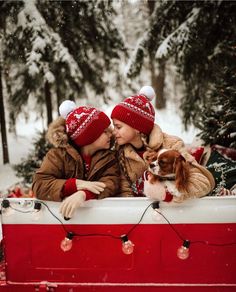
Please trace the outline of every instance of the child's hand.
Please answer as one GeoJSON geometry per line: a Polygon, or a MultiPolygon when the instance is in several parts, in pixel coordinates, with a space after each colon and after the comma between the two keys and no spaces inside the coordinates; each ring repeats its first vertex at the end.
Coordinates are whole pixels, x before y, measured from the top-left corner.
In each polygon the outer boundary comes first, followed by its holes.
{"type": "Polygon", "coordinates": [[[78,191],[81,190],[87,190],[95,194],[99,194],[103,191],[106,186],[103,182],[95,181],[88,181],[76,179],[76,186],[78,191]]]}
{"type": "Polygon", "coordinates": [[[68,197],[61,203],[60,210],[59,210],[63,217],[70,218],[73,216],[76,209],[83,205],[84,201],[85,201],[86,195],[84,191],[77,191],[77,192],[68,197]]]}

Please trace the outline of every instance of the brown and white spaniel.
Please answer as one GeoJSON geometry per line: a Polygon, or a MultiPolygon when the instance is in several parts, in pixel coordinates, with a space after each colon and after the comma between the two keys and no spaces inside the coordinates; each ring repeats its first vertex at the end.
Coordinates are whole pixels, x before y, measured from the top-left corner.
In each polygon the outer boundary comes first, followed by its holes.
{"type": "Polygon", "coordinates": [[[173,196],[180,197],[183,192],[187,192],[187,186],[189,174],[189,164],[181,154],[176,150],[166,149],[162,149],[158,152],[152,151],[146,151],[144,154],[144,159],[148,165],[148,170],[147,179],[144,183],[144,191],[145,195],[151,198],[156,199],[160,199],[160,192],[161,194],[161,199],[163,199],[164,193],[162,192],[169,193],[173,196]],[[159,191],[159,195],[157,194],[159,191]]]}

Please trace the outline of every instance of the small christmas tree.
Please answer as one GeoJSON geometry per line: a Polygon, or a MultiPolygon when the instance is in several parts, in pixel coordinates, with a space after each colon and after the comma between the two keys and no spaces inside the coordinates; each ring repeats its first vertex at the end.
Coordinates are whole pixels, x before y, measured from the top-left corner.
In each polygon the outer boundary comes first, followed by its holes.
{"type": "Polygon", "coordinates": [[[36,169],[40,167],[41,164],[44,157],[49,150],[52,146],[46,141],[45,136],[45,132],[41,132],[36,140],[35,138],[34,144],[33,142],[34,150],[28,156],[25,160],[23,160],[18,164],[13,166],[13,167],[16,172],[16,176],[24,179],[24,183],[32,183],[32,181],[33,175],[36,169]]]}
{"type": "Polygon", "coordinates": [[[198,125],[201,130],[199,136],[204,140],[205,144],[218,144],[227,147],[236,148],[236,66],[235,61],[236,49],[236,45],[229,45],[223,48],[223,53],[219,54],[215,63],[215,85],[209,93],[208,103],[206,103],[203,109],[204,114],[198,124],[198,125]]]}

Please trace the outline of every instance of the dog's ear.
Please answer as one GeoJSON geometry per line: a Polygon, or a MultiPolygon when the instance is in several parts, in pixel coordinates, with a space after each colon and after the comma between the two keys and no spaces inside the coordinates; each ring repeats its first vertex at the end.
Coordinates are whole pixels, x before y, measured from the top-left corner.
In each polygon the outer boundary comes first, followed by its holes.
{"type": "Polygon", "coordinates": [[[144,161],[148,164],[149,164],[157,157],[157,153],[155,151],[151,150],[148,150],[144,152],[143,157],[144,161]]]}
{"type": "Polygon", "coordinates": [[[189,164],[181,154],[180,156],[176,158],[175,163],[175,175],[176,179],[175,180],[177,189],[181,192],[183,191],[187,191],[187,186],[189,175],[189,164]]]}

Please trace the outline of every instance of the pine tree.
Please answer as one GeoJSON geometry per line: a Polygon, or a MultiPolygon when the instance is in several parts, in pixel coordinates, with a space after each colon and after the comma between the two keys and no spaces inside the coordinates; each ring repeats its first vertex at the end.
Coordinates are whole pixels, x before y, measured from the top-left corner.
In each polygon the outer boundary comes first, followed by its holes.
{"type": "Polygon", "coordinates": [[[21,5],[20,1],[18,2],[11,3],[4,1],[0,1],[0,9],[1,13],[0,18],[0,124],[2,144],[3,159],[3,163],[5,164],[10,162],[9,158],[8,147],[7,130],[6,119],[5,108],[5,104],[7,104],[7,98],[6,91],[3,86],[4,82],[7,83],[7,72],[6,59],[4,47],[6,46],[6,28],[7,20],[11,18],[15,19],[19,8],[21,5]]]}
{"type": "MultiPolygon", "coordinates": [[[[10,115],[13,123],[27,104],[30,96],[34,98],[37,105],[37,110],[41,113],[46,103],[48,123],[52,120],[52,110],[58,108],[60,102],[65,99],[74,99],[92,95],[91,90],[97,98],[97,94],[103,95],[103,100],[107,101],[109,97],[106,93],[108,86],[116,87],[117,83],[111,85],[106,77],[111,74],[118,76],[118,66],[120,57],[123,53],[124,45],[121,37],[113,21],[115,13],[112,7],[112,2],[102,1],[38,1],[34,0],[30,1],[25,0],[21,9],[18,13],[18,22],[12,22],[12,28],[7,40],[8,59],[10,71],[9,91],[13,92],[10,96],[10,115]]],[[[41,153],[46,154],[49,147],[42,136],[34,145],[35,148],[31,154],[19,164],[14,166],[18,177],[24,177],[25,182],[30,183],[35,170],[40,164],[42,160],[41,153]]],[[[98,99],[94,103],[98,104],[98,99]]]]}
{"type": "Polygon", "coordinates": [[[209,92],[209,97],[210,103],[206,103],[203,109],[204,114],[199,121],[198,126],[201,130],[199,136],[204,140],[205,144],[217,144],[228,147],[235,148],[236,150],[236,64],[235,60],[236,52],[236,48],[235,44],[226,44],[214,58],[215,75],[215,88],[209,92]]]}
{"type": "MultiPolygon", "coordinates": [[[[129,72],[130,76],[138,74],[142,66],[144,57],[147,52],[151,51],[155,54],[156,62],[160,59],[169,59],[174,61],[185,86],[185,94],[181,101],[181,106],[185,126],[192,123],[199,127],[199,121],[203,120],[207,114],[207,110],[210,106],[213,95],[212,90],[215,90],[219,81],[216,77],[215,62],[214,56],[218,54],[219,49],[226,50],[224,44],[228,44],[236,39],[236,2],[232,1],[162,1],[153,14],[152,21],[149,29],[144,34],[142,39],[137,48],[136,53],[133,57],[129,72]]],[[[224,63],[225,69],[231,65],[231,62],[235,63],[235,59],[224,63]]],[[[226,98],[231,99],[230,94],[226,98]]]]}
{"type": "Polygon", "coordinates": [[[13,65],[17,65],[17,70],[11,72],[12,76],[11,84],[12,90],[12,94],[10,100],[10,114],[13,122],[21,111],[22,113],[22,107],[27,104],[30,95],[33,95],[40,109],[46,104],[48,124],[52,121],[52,94],[55,87],[55,76],[59,65],[61,72],[65,71],[68,73],[62,83],[69,94],[71,93],[71,88],[74,89],[76,84],[78,90],[78,86],[82,81],[82,73],[73,57],[69,54],[68,50],[63,44],[60,36],[51,29],[39,12],[34,1],[24,1],[24,5],[18,14],[18,20],[13,31],[8,37],[8,51],[10,48],[10,53],[8,53],[8,60],[13,65]]]}
{"type": "Polygon", "coordinates": [[[74,99],[87,96],[87,87],[96,94],[104,94],[103,99],[107,100],[106,92],[107,82],[105,77],[110,71],[115,72],[115,60],[117,65],[124,46],[118,30],[113,23],[113,11],[111,3],[104,1],[29,1],[25,1],[23,6],[18,15],[18,21],[12,26],[13,28],[8,36],[7,49],[11,72],[11,80],[10,85],[12,92],[10,100],[10,112],[11,118],[14,122],[17,116],[28,102],[28,98],[32,96],[36,100],[37,108],[41,113],[46,103],[47,108],[48,124],[52,119],[52,110],[57,108],[62,99],[74,99]]]}

